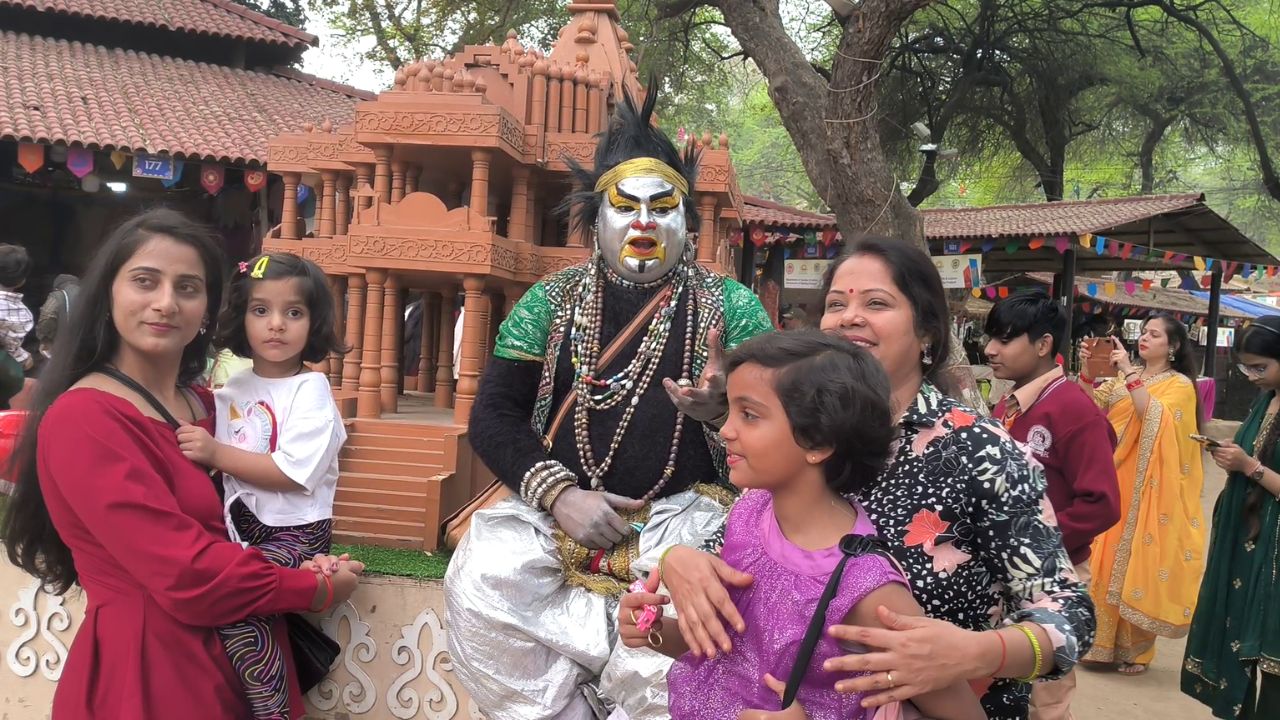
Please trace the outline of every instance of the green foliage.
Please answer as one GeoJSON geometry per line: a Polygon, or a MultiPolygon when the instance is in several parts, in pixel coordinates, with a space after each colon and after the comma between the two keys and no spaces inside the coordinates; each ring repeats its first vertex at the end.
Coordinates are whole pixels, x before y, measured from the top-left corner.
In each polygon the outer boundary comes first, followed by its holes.
{"type": "Polygon", "coordinates": [[[306,21],[306,15],[302,0],[232,0],[237,3],[275,19],[301,29],[305,29],[306,21]]]}
{"type": "Polygon", "coordinates": [[[449,562],[450,554],[433,554],[412,550],[360,545],[343,545],[335,544],[331,552],[336,555],[347,553],[354,559],[365,563],[367,573],[371,574],[424,579],[442,579],[449,562]]]}

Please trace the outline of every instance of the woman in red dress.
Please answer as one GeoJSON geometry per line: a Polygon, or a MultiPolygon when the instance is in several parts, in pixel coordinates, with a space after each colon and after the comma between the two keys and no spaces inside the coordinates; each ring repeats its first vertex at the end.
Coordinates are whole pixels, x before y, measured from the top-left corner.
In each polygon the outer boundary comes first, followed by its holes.
{"type": "MultiPolygon", "coordinates": [[[[81,302],[41,381],[15,460],[20,479],[8,510],[3,536],[10,561],[61,593],[78,584],[86,592],[87,608],[55,694],[53,720],[184,718],[218,720],[248,717],[249,709],[215,628],[252,616],[322,608],[345,599],[355,590],[362,565],[329,557],[316,558],[320,570],[283,568],[227,539],[220,499],[205,470],[183,457],[164,413],[128,385],[131,378],[181,423],[208,423],[213,397],[191,385],[205,368],[223,287],[223,256],[209,231],[171,210],[151,210],[125,223],[102,246],[82,285],[81,302]]],[[[295,685],[290,704],[293,718],[302,717],[303,703],[295,685]]],[[[283,623],[275,628],[283,642],[283,623]]]]}

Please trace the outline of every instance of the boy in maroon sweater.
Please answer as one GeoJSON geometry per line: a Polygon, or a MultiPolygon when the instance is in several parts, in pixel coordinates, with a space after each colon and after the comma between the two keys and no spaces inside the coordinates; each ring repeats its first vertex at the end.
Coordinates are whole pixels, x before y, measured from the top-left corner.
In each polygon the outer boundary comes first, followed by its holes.
{"type": "MultiPolygon", "coordinates": [[[[1028,446],[1044,468],[1048,495],[1062,533],[1064,545],[1082,581],[1087,582],[1091,541],[1120,520],[1119,491],[1113,456],[1117,439],[1110,423],[1089,396],[1075,383],[1070,381],[1056,361],[1055,352],[1067,330],[1064,309],[1041,291],[1018,294],[997,303],[986,318],[985,332],[990,339],[984,351],[995,377],[1014,381],[1014,389],[996,405],[995,413],[1016,440],[1028,446]]],[[[1030,720],[1066,720],[1071,717],[1070,701],[1075,685],[1074,673],[1058,681],[1035,685],[1032,694],[1030,720]]]]}

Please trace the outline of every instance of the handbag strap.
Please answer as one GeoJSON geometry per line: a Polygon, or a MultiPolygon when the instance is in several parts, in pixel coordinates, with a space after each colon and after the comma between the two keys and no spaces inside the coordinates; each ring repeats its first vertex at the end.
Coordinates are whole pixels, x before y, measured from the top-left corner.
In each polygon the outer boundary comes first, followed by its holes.
{"type": "Polygon", "coordinates": [[[173,415],[153,394],[132,378],[116,368],[109,366],[104,366],[97,371],[116,380],[140,396],[169,424],[175,429],[179,428],[181,424],[173,415]]]}
{"type": "Polygon", "coordinates": [[[861,556],[871,552],[885,554],[883,542],[876,536],[849,534],[843,537],[839,544],[842,556],[824,588],[815,611],[809,623],[787,681],[781,704],[782,709],[788,708],[794,701],[826,624],[826,616],[830,605],[839,589],[843,573],[848,560],[852,557],[861,556]]]}
{"type": "MultiPolygon", "coordinates": [[[[671,295],[672,289],[668,284],[645,304],[630,322],[605,348],[600,355],[598,367],[602,369],[612,362],[621,351],[638,333],[642,328],[647,326],[652,316],[660,305],[671,295]]],[[[548,427],[544,441],[549,448],[556,434],[576,402],[576,390],[571,388],[561,403],[548,427]]]]}

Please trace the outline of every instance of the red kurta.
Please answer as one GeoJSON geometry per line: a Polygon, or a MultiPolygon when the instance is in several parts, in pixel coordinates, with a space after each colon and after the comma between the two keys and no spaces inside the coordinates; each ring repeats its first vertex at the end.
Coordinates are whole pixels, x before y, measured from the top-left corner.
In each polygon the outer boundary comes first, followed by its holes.
{"type": "MultiPolygon", "coordinates": [[[[170,425],[143,415],[125,399],[94,389],[70,389],[50,407],[40,426],[38,449],[39,482],[54,525],[72,553],[87,600],[86,615],[72,646],[54,697],[53,720],[168,720],[173,718],[221,720],[248,717],[248,707],[215,628],[251,616],[305,610],[313,601],[317,581],[311,572],[274,566],[255,549],[244,549],[228,540],[217,492],[204,470],[182,456],[170,425]]],[[[302,699],[294,686],[290,708],[295,718],[302,716],[302,699]]]]}

